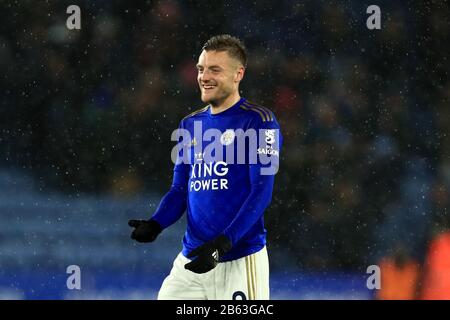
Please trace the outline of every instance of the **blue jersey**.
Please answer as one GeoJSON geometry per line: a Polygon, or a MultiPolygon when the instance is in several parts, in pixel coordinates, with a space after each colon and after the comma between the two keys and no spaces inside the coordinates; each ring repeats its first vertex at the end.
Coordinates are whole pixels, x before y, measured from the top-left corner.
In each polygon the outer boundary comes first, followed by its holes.
{"type": "MultiPolygon", "coordinates": [[[[153,217],[165,229],[178,220],[186,210],[187,214],[187,229],[183,239],[183,255],[185,256],[195,248],[223,234],[229,238],[233,246],[231,250],[221,258],[221,262],[234,260],[258,251],[266,245],[266,232],[263,213],[271,201],[275,173],[278,169],[279,154],[282,143],[282,137],[278,123],[273,113],[267,108],[253,104],[242,97],[236,104],[224,111],[213,115],[209,106],[194,112],[182,119],[179,129],[184,129],[192,139],[187,147],[189,163],[175,163],[174,174],[171,190],[163,197],[153,217]],[[205,156],[209,142],[214,139],[203,134],[209,129],[215,129],[221,134],[215,139],[219,139],[223,149],[222,157],[209,161],[205,156]],[[255,146],[246,139],[244,144],[238,144],[239,133],[252,131],[257,132],[257,145],[255,146]],[[244,161],[238,159],[244,150],[245,154],[244,161]],[[260,157],[265,157],[263,162],[260,157]],[[267,170],[264,175],[262,170],[267,170]],[[201,125],[201,131],[197,130],[201,125]]],[[[216,157],[219,153],[217,149],[210,153],[216,157]]]]}

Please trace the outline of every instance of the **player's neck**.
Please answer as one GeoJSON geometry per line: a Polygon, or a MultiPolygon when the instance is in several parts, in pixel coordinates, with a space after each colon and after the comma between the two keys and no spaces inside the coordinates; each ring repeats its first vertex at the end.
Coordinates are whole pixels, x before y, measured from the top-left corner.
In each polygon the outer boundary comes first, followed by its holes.
{"type": "Polygon", "coordinates": [[[237,93],[233,95],[231,95],[228,97],[223,101],[218,104],[210,104],[211,106],[211,114],[217,114],[222,112],[230,108],[236,104],[241,98],[238,91],[237,93]]]}

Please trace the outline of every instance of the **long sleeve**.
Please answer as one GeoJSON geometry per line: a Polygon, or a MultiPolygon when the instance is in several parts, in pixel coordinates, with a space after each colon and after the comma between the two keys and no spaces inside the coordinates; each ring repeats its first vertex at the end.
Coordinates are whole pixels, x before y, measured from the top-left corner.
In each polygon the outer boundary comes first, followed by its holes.
{"type": "Polygon", "coordinates": [[[261,130],[266,134],[260,141],[258,150],[260,155],[264,153],[265,162],[259,158],[257,163],[248,165],[251,189],[250,193],[237,214],[229,226],[222,232],[232,241],[233,245],[243,237],[247,232],[261,217],[271,201],[275,175],[278,170],[279,164],[279,153],[282,143],[282,137],[278,123],[272,122],[268,124],[260,122],[255,125],[256,129],[261,130]],[[272,155],[266,155],[267,150],[272,155]]]}
{"type": "Polygon", "coordinates": [[[170,189],[163,197],[157,209],[152,217],[152,219],[156,220],[162,227],[164,229],[176,222],[182,216],[186,209],[187,205],[187,190],[189,175],[189,165],[185,164],[176,164],[174,170],[173,182],[170,189]]]}
{"type": "Polygon", "coordinates": [[[234,245],[255,223],[263,214],[265,210],[271,201],[274,179],[274,175],[261,175],[259,166],[251,165],[250,167],[251,191],[249,195],[239,211],[237,215],[230,225],[224,230],[224,234],[229,238],[234,245]]]}
{"type": "MultiPolygon", "coordinates": [[[[187,207],[188,185],[190,169],[190,165],[182,162],[180,158],[180,154],[178,153],[173,172],[173,181],[170,190],[163,196],[157,209],[151,218],[155,220],[165,229],[180,219],[187,207]]],[[[183,143],[183,138],[178,130],[178,143],[183,143]]],[[[180,124],[179,129],[184,128],[183,121],[180,124]]]]}

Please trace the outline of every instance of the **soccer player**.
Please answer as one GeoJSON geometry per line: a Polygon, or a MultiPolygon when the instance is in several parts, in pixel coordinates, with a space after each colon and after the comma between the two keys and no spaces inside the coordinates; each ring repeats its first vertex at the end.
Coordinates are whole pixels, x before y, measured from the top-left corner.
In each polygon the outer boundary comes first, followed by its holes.
{"type": "Polygon", "coordinates": [[[266,247],[266,232],[263,215],[271,200],[275,174],[278,169],[279,153],[282,143],[282,136],[273,112],[266,108],[248,101],[239,95],[239,85],[244,76],[247,63],[247,52],[241,40],[229,35],[219,35],[211,38],[204,45],[197,64],[199,85],[201,93],[201,100],[208,105],[182,118],[179,127],[194,137],[187,146],[193,151],[189,157],[189,163],[176,160],[172,185],[169,191],[162,199],[150,220],[130,220],[129,225],[134,228],[130,237],[139,242],[153,242],[160,232],[174,223],[187,211],[187,228],[183,240],[183,249],[174,261],[173,268],[164,281],[158,295],[158,299],[218,299],[223,300],[236,299],[269,299],[269,265],[266,247]],[[213,129],[221,131],[220,142],[224,149],[232,145],[235,156],[208,162],[203,151],[197,152],[199,145],[207,139],[195,132],[195,126],[200,124],[203,130],[213,129]],[[253,130],[258,133],[258,146],[252,149],[248,139],[242,150],[236,142],[239,130],[246,132],[253,130]],[[244,163],[234,160],[243,152],[247,152],[244,163]],[[261,160],[265,157],[270,160],[271,169],[261,160]],[[257,154],[257,161],[249,160],[257,154]]]}

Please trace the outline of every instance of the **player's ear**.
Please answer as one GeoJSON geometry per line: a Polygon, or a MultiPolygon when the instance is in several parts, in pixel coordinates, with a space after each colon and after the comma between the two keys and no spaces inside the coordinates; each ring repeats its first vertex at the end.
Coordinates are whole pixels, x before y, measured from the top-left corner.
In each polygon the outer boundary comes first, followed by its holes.
{"type": "Polygon", "coordinates": [[[243,78],[245,72],[245,68],[242,66],[240,66],[237,71],[235,75],[235,82],[240,82],[243,78]]]}

